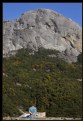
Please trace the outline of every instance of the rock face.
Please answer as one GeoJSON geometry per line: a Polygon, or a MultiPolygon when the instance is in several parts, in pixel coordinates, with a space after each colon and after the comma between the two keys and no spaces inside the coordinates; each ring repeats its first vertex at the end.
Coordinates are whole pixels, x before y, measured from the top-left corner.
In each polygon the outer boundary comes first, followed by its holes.
{"type": "Polygon", "coordinates": [[[70,62],[74,62],[77,61],[77,57],[81,52],[82,54],[82,29],[78,24],[74,22],[70,19],[66,18],[62,15],[54,11],[47,9],[37,9],[37,10],[26,12],[25,13],[21,15],[21,17],[16,20],[12,21],[13,22],[8,21],[4,21],[3,24],[3,54],[4,58],[5,56],[13,53],[13,54],[19,49],[24,48],[28,48],[32,50],[33,51],[38,51],[38,48],[42,47],[48,49],[55,49],[59,51],[60,52],[59,57],[63,58],[68,61],[70,62]]]}

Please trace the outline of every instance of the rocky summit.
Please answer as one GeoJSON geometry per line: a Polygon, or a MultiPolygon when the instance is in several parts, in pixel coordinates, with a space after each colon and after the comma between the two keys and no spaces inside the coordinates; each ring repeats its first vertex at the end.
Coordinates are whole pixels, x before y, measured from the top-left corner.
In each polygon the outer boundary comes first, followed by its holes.
{"type": "Polygon", "coordinates": [[[59,51],[60,52],[58,56],[69,62],[76,62],[77,60],[77,56],[82,53],[82,28],[76,23],[69,18],[67,18],[60,14],[52,10],[46,9],[39,9],[35,10],[32,10],[24,13],[17,19],[13,21],[3,21],[3,57],[5,57],[9,55],[14,54],[16,53],[18,49],[25,48],[32,50],[32,52],[37,51],[38,51],[38,49],[42,47],[46,49],[54,49],[59,51]]]}

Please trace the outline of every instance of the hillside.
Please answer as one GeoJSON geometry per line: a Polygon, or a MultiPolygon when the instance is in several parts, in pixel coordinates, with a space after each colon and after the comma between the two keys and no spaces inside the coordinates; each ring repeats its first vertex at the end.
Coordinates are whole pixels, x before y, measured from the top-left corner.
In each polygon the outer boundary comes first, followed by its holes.
{"type": "Polygon", "coordinates": [[[46,111],[47,116],[52,117],[78,117],[82,117],[82,81],[80,81],[82,78],[82,55],[79,55],[78,60],[76,63],[69,63],[57,57],[58,51],[54,50],[40,48],[39,51],[34,53],[35,54],[30,54],[28,49],[22,49],[18,50],[17,54],[9,57],[3,58],[3,116],[9,116],[7,115],[14,116],[19,116],[20,114],[19,109],[22,108],[23,110],[27,110],[32,104],[36,99],[36,105],[38,109],[38,111],[46,111]],[[51,57],[48,55],[56,55],[56,57],[51,57]]]}

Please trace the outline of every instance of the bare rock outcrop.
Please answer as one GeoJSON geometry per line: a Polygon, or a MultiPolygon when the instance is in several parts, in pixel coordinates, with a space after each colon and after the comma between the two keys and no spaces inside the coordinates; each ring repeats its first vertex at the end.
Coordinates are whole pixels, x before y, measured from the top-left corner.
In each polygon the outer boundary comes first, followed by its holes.
{"type": "Polygon", "coordinates": [[[4,58],[6,55],[14,54],[16,53],[18,49],[24,48],[28,48],[32,50],[33,51],[38,51],[38,48],[42,47],[48,49],[55,49],[59,51],[60,53],[59,57],[62,58],[63,58],[69,62],[75,62],[77,61],[77,57],[81,52],[82,54],[82,28],[76,23],[70,19],[68,18],[66,18],[62,15],[52,10],[46,9],[37,9],[37,10],[26,12],[25,13],[21,15],[21,17],[16,20],[12,21],[3,21],[3,54],[4,58]]]}

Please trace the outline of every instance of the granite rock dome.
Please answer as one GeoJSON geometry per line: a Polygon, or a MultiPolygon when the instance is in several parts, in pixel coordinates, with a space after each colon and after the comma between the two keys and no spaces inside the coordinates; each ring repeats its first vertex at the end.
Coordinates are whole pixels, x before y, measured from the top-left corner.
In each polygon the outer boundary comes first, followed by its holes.
{"type": "Polygon", "coordinates": [[[7,56],[5,55],[10,55],[10,53],[14,53],[15,52],[19,49],[24,48],[28,48],[32,50],[33,52],[36,51],[41,47],[48,49],[54,49],[59,51],[60,52],[59,56],[70,62],[75,62],[77,61],[77,57],[81,52],[82,54],[82,28],[76,23],[70,19],[65,17],[62,15],[52,10],[46,9],[39,9],[35,10],[32,10],[24,13],[17,19],[13,21],[3,21],[3,57],[7,56]]]}

